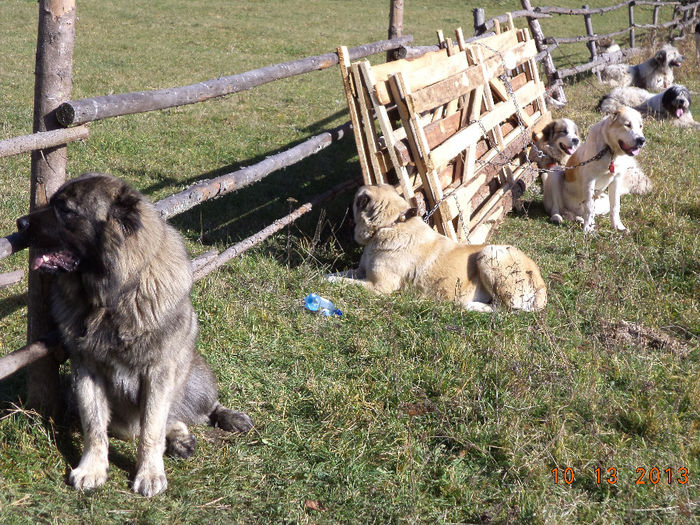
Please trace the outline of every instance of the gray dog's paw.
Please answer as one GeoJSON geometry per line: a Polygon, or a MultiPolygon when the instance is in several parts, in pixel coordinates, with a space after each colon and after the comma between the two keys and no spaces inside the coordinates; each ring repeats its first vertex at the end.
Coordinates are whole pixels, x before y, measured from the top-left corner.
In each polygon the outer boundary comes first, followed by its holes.
{"type": "Polygon", "coordinates": [[[190,457],[194,454],[196,447],[196,437],[192,434],[186,434],[188,435],[179,436],[174,439],[167,439],[166,454],[172,457],[177,457],[185,459],[190,457]]]}
{"type": "Polygon", "coordinates": [[[211,415],[211,420],[213,425],[227,431],[238,432],[240,433],[247,432],[252,429],[254,425],[252,420],[248,415],[243,412],[235,411],[219,405],[211,415]]]}

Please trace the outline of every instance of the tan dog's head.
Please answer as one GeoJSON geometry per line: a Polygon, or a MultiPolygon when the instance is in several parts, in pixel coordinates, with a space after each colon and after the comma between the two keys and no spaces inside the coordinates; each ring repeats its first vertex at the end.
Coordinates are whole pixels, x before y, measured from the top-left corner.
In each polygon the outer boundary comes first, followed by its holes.
{"type": "Polygon", "coordinates": [[[634,156],[638,154],[640,149],[645,144],[646,140],[643,134],[643,124],[642,115],[636,110],[627,106],[621,106],[607,118],[607,123],[603,128],[603,132],[606,144],[610,147],[613,153],[618,155],[623,153],[630,156],[634,156]]]}
{"type": "Polygon", "coordinates": [[[400,196],[393,186],[386,184],[372,186],[362,186],[357,190],[353,203],[353,216],[355,224],[354,235],[355,241],[361,245],[366,246],[379,229],[389,227],[399,222],[405,221],[410,207],[406,200],[400,196]]]}
{"type": "MultiPolygon", "coordinates": [[[[579,129],[575,122],[567,118],[553,120],[544,127],[541,133],[536,139],[536,145],[541,151],[545,155],[549,156],[552,161],[561,165],[565,164],[569,156],[573,154],[580,144],[579,129]]],[[[550,167],[548,166],[539,166],[542,167],[550,167]]]]}

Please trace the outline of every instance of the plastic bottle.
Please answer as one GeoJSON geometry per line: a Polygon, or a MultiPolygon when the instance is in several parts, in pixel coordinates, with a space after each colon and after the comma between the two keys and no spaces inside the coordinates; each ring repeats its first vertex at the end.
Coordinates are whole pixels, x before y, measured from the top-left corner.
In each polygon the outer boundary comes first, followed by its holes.
{"type": "Polygon", "coordinates": [[[305,307],[310,311],[314,312],[319,311],[324,317],[333,316],[342,316],[341,310],[337,309],[331,301],[320,296],[314,293],[310,293],[305,299],[305,307]]]}

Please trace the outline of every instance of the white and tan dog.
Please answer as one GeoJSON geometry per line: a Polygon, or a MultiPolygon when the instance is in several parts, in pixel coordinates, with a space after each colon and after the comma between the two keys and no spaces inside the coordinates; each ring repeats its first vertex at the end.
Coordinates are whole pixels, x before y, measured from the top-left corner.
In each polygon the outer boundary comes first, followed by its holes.
{"type": "Polygon", "coordinates": [[[544,308],[546,304],[546,286],[535,263],[516,247],[502,245],[470,245],[460,244],[436,232],[419,217],[413,215],[408,203],[391,185],[362,186],[356,193],[353,204],[353,212],[355,224],[354,238],[364,249],[358,269],[327,276],[329,281],[359,284],[378,293],[388,293],[414,286],[427,295],[454,301],[471,311],[491,312],[498,303],[512,309],[534,311],[544,308]]]}
{"type": "Polygon", "coordinates": [[[634,86],[653,91],[660,91],[672,85],[674,81],[673,67],[679,67],[684,59],[679,50],[670,44],[666,44],[650,59],[637,65],[623,64],[608,64],[601,71],[601,78],[603,82],[614,87],[621,87],[634,86]]]}
{"type": "Polygon", "coordinates": [[[634,109],[624,106],[592,127],[586,140],[569,159],[566,169],[555,170],[545,182],[543,196],[544,206],[554,223],[560,223],[563,217],[583,223],[584,231],[588,233],[595,230],[595,215],[609,212],[612,226],[616,229],[622,231],[627,229],[620,220],[620,195],[640,190],[633,187],[640,177],[647,178],[641,172],[632,158],[638,154],[645,141],[641,114],[634,109]],[[607,199],[604,193],[607,189],[608,193],[607,199]]]}

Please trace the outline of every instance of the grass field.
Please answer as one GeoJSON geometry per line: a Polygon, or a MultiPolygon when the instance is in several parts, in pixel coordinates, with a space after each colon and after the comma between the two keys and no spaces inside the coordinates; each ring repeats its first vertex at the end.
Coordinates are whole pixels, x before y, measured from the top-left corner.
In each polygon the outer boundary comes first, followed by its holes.
{"type": "MultiPolygon", "coordinates": [[[[20,404],[25,390],[22,373],[0,383],[0,523],[697,523],[700,519],[700,133],[649,120],[644,128],[648,143],[638,159],[655,184],[652,195],[622,200],[622,219],[632,233],[623,235],[611,231],[607,217],[598,219],[599,234],[586,237],[578,226],[549,224],[536,188],[526,194],[524,213],[509,215],[492,240],[519,246],[539,264],[549,288],[549,307],[539,314],[475,314],[407,292],[381,298],[359,288],[324,282],[323,273],[356,265],[361,251],[352,242],[346,214],[351,195],[344,195],[196,284],[192,296],[200,321],[200,349],[216,372],[224,404],[247,411],[257,424],[247,436],[232,436],[207,427],[195,428],[199,451],[188,461],[166,460],[169,489],[150,501],[132,494],[128,485],[135,466],[135,444],[111,440],[109,482],[92,493],[77,493],[66,484],[66,475],[79,459],[82,443],[79,431],[50,426],[20,404]],[[304,312],[301,299],[312,290],[332,299],[345,312],[341,319],[323,319],[304,312]]],[[[78,1],[73,98],[182,85],[386,38],[389,2],[318,0],[234,2],[195,0],[78,1]]],[[[93,123],[88,141],[69,145],[69,177],[91,169],[121,176],[156,201],[196,181],[252,163],[348,118],[339,73],[334,69],[279,82],[203,104],[93,123]]],[[[301,202],[360,172],[352,139],[237,193],[199,207],[171,221],[184,234],[193,255],[241,240],[290,210],[290,198],[301,202]]],[[[31,132],[37,1],[7,0],[0,3],[0,86],[0,139],[31,132]]],[[[414,35],[416,44],[433,44],[435,29],[471,28],[473,1],[437,0],[407,3],[404,32],[414,35]]],[[[0,233],[9,234],[29,199],[29,155],[0,160],[0,233]]],[[[26,283],[0,291],[0,355],[25,344],[26,283]]],[[[601,117],[592,110],[605,90],[588,76],[565,88],[570,104],[556,115],[573,118],[584,131],[601,117]]],[[[700,66],[688,41],[678,81],[700,93],[700,66]]],[[[582,34],[583,22],[562,17],[542,22],[547,35],[582,34]]],[[[627,23],[627,13],[594,17],[596,32],[611,31],[627,23]]],[[[588,53],[583,46],[554,53],[561,67],[584,60],[588,53]]],[[[26,252],[0,261],[0,272],[26,267],[26,252]]],[[[488,2],[487,17],[520,7],[519,1],[488,2]]],[[[650,20],[651,10],[637,7],[637,19],[650,20]]],[[[581,1],[536,2],[580,7],[581,1]]]]}

